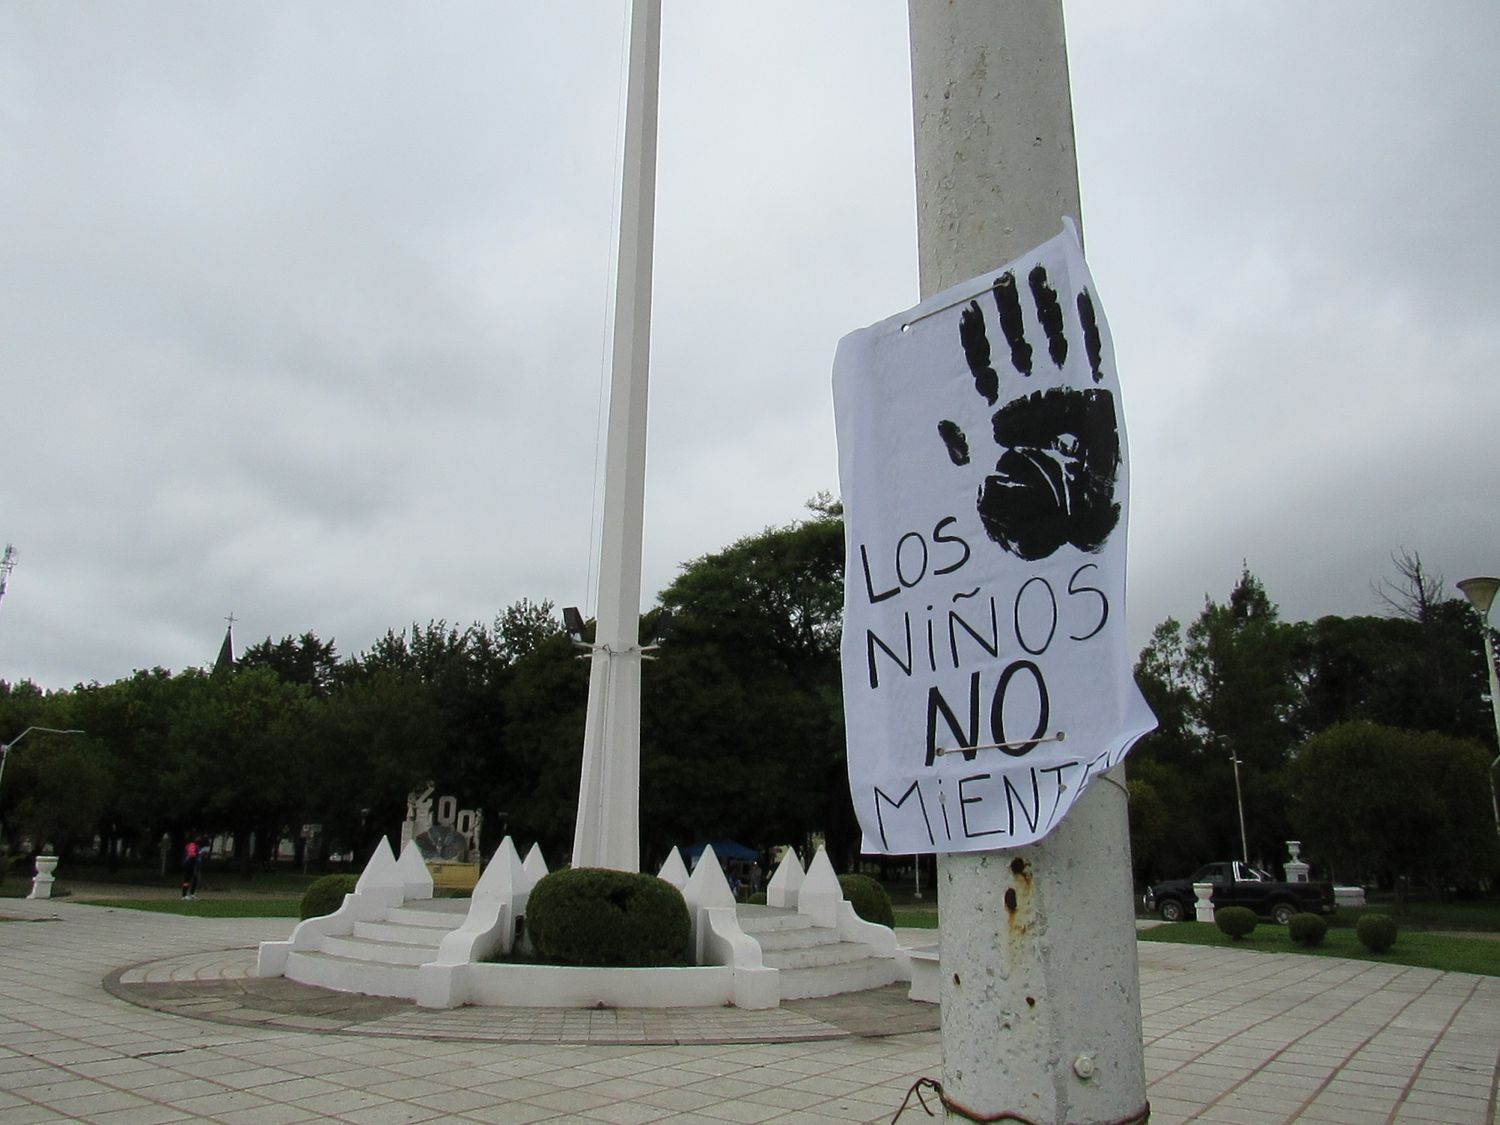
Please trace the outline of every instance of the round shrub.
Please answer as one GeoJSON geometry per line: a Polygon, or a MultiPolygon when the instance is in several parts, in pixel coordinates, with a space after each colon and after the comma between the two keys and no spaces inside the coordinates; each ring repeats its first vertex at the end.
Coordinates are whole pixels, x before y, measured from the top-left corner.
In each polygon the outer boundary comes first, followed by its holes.
{"type": "Polygon", "coordinates": [[[345,895],[353,892],[359,876],[351,874],[330,874],[315,880],[306,890],[300,903],[300,917],[304,919],[331,914],[341,906],[345,895]]]}
{"type": "Polygon", "coordinates": [[[1356,936],[1365,948],[1373,953],[1384,953],[1394,944],[1397,934],[1396,925],[1388,915],[1375,913],[1361,916],[1356,924],[1356,936]]]}
{"type": "Polygon", "coordinates": [[[838,879],[844,898],[849,901],[858,916],[866,921],[889,927],[894,926],[894,912],[889,894],[880,883],[871,877],[859,874],[838,875],[838,879]]]}
{"type": "Polygon", "coordinates": [[[1232,939],[1239,940],[1253,931],[1257,924],[1256,915],[1250,908],[1230,906],[1221,908],[1215,911],[1215,921],[1218,928],[1232,939]]]}
{"type": "Polygon", "coordinates": [[[544,876],[531,891],[526,914],[526,931],[539,957],[549,962],[577,966],[644,967],[692,964],[691,928],[687,906],[680,891],[670,883],[647,874],[592,868],[563,869],[544,876]]]}
{"type": "Polygon", "coordinates": [[[767,905],[767,893],[763,891],[752,893],[746,901],[746,905],[767,905]]]}
{"type": "Polygon", "coordinates": [[[1288,933],[1294,943],[1311,948],[1322,944],[1327,930],[1327,923],[1320,915],[1305,912],[1292,915],[1288,925],[1288,933]]]}

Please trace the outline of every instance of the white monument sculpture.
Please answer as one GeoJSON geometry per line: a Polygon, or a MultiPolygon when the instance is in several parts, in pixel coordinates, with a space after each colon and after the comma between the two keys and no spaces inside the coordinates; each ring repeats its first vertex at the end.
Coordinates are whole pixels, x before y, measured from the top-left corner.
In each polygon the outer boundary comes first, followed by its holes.
{"type": "Polygon", "coordinates": [[[435,783],[428,781],[423,788],[408,793],[407,814],[401,833],[401,847],[404,852],[408,844],[415,844],[425,861],[476,862],[480,855],[480,835],[482,823],[482,811],[477,809],[459,809],[457,798],[449,794],[437,798],[435,815],[432,795],[435,790],[435,783]]]}

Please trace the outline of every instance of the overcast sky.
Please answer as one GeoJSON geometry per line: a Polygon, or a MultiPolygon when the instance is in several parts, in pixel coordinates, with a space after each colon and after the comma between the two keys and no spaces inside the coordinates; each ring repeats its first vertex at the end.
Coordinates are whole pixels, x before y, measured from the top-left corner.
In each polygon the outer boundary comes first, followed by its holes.
{"type": "MultiPolygon", "coordinates": [[[[0,4],[0,540],[19,555],[0,613],[0,679],[57,687],[212,662],[231,611],[238,645],[311,630],[349,656],[416,620],[485,621],[522,596],[590,607],[626,10],[625,2],[0,4]]],[[[1114,333],[1133,463],[1129,622],[1136,648],[1165,615],[1190,619],[1249,565],[1290,620],[1378,611],[1371,587],[1403,546],[1449,579],[1499,571],[1500,257],[1500,7],[1489,0],[1428,6],[1389,2],[1132,3],[1066,3],[1088,258],[1114,333]]],[[[907,6],[897,0],[665,1],[644,599],[648,605],[682,562],[801,515],[808,497],[837,487],[829,372],[838,337],[914,304],[917,294],[907,6]]]]}

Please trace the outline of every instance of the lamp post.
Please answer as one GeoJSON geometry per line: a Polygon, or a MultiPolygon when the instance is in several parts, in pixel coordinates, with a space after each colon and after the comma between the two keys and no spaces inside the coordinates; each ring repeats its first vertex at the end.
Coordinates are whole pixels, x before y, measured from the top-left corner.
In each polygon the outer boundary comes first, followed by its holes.
{"type": "Polygon", "coordinates": [[[1249,860],[1247,836],[1239,767],[1240,763],[1237,753],[1231,748],[1230,755],[1233,768],[1242,850],[1242,859],[1245,864],[1249,865],[1249,860]]]}
{"type": "MultiPolygon", "coordinates": [[[[51,728],[40,726],[29,726],[8,743],[0,743],[0,779],[3,779],[4,768],[12,749],[24,738],[29,734],[35,731],[58,734],[85,734],[83,730],[51,728]]],[[[0,850],[0,857],[8,853],[8,841],[0,850]]]]}
{"type": "MultiPolygon", "coordinates": [[[[1494,649],[1489,621],[1489,613],[1496,594],[1500,587],[1500,577],[1473,577],[1455,583],[1480,617],[1482,637],[1492,713],[1496,728],[1497,744],[1500,744],[1500,683],[1497,679],[1494,649]]],[[[1500,833],[1500,798],[1497,794],[1494,775],[1500,767],[1500,753],[1498,753],[1491,766],[1490,788],[1497,832],[1500,833]]]]}
{"type": "Polygon", "coordinates": [[[8,743],[0,743],[0,779],[3,779],[4,767],[12,748],[27,735],[35,731],[59,734],[85,734],[83,730],[51,728],[40,726],[29,726],[8,743]]]}

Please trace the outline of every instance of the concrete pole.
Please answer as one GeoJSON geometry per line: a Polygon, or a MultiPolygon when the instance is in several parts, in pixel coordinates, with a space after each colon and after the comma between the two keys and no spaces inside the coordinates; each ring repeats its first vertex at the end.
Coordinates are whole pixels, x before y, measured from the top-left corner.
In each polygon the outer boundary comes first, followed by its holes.
{"type": "MultiPolygon", "coordinates": [[[[938,888],[943,930],[940,954],[944,1091],[952,1121],[1005,1113],[1036,1123],[1112,1123],[1139,1120],[1147,1108],[1125,793],[1119,771],[1098,780],[1053,834],[1035,845],[1010,851],[939,856],[938,888]]],[[[1059,232],[1062,216],[1080,217],[1061,0],[910,0],[921,289],[924,297],[1001,264],[1059,232]]]]}
{"type": "Polygon", "coordinates": [[[592,653],[579,801],[572,865],[639,871],[639,736],[641,657],[639,632],[650,331],[661,0],[635,0],[632,6],[610,398],[596,634],[592,653]]]}

